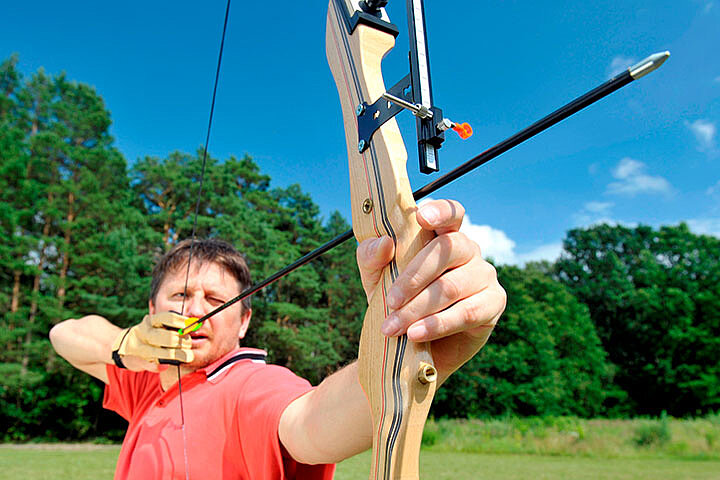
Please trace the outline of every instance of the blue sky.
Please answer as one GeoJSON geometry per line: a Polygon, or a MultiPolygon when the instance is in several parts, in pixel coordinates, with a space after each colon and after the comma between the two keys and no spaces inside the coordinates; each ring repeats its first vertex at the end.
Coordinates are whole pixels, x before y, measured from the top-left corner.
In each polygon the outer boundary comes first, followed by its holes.
{"type": "MultiPolygon", "coordinates": [[[[505,264],[556,256],[566,230],[600,221],[657,226],[687,221],[696,232],[720,235],[720,0],[553,2],[463,2],[425,0],[435,101],[452,120],[470,122],[476,134],[467,142],[451,136],[440,153],[441,170],[445,172],[609,78],[616,71],[657,51],[670,50],[672,55],[662,68],[504,155],[433,196],[459,199],[467,208],[466,232],[478,240],[486,254],[505,264]]],[[[93,85],[105,100],[113,118],[112,134],[129,162],[145,155],[165,156],[173,150],[194,151],[203,142],[225,1],[6,2],[0,16],[0,58],[18,52],[22,71],[29,74],[42,67],[49,73],[67,72],[69,78],[93,85]]],[[[325,2],[234,2],[232,9],[210,150],[215,157],[250,154],[279,187],[298,182],[320,206],[324,216],[336,209],[350,218],[344,139],[337,96],[324,55],[325,2]]],[[[384,62],[386,83],[390,86],[407,73],[404,1],[392,0],[388,9],[389,17],[402,28],[397,46],[384,62]]],[[[408,163],[414,188],[432,179],[418,173],[412,146],[408,163]]],[[[412,118],[406,113],[399,119],[406,140],[415,136],[412,118]]]]}

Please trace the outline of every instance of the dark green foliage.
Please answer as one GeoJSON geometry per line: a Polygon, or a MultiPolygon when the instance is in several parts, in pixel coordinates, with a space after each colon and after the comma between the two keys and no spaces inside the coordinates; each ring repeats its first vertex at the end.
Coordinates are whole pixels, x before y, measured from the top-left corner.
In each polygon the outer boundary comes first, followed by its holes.
{"type": "Polygon", "coordinates": [[[531,265],[523,269],[516,267],[499,267],[498,276],[508,295],[507,308],[489,342],[477,356],[450,378],[438,392],[433,410],[436,416],[485,416],[511,413],[523,415],[568,415],[591,416],[601,413],[602,404],[610,389],[611,373],[603,351],[586,307],[578,302],[565,287],[545,273],[548,265],[531,265]]]}
{"type": "Polygon", "coordinates": [[[672,227],[662,227],[658,230],[644,226],[633,228],[603,225],[569,232],[565,244],[566,253],[556,266],[557,276],[588,307],[610,359],[616,366],[616,384],[629,394],[628,401],[617,404],[614,409],[620,413],[636,413],[656,415],[665,410],[672,415],[690,415],[717,410],[720,405],[720,241],[714,237],[692,234],[685,224],[672,227]]]}
{"type": "Polygon", "coordinates": [[[74,372],[54,354],[47,337],[49,329],[58,321],[100,311],[113,321],[120,323],[141,314],[143,305],[136,300],[146,297],[146,277],[152,262],[143,249],[153,234],[138,211],[128,207],[130,196],[125,160],[115,148],[108,132],[110,117],[101,98],[88,86],[68,81],[64,75],[49,77],[41,71],[24,81],[15,68],[16,58],[0,64],[0,89],[3,93],[0,109],[1,228],[4,238],[0,271],[0,301],[3,314],[0,332],[1,350],[0,419],[4,438],[18,440],[33,437],[52,437],[77,438],[89,435],[99,411],[98,404],[102,390],[95,382],[74,372]]]}

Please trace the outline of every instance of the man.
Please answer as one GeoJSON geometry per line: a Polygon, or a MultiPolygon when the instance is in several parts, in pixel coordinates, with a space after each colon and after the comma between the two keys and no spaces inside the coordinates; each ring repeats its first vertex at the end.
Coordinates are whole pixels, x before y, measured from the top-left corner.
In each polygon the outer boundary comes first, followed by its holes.
{"type": "MultiPolygon", "coordinates": [[[[106,382],[104,406],[124,416],[130,422],[116,470],[116,478],[246,478],[251,479],[332,478],[333,464],[371,447],[372,429],[369,405],[358,381],[356,362],[328,377],[315,388],[282,367],[263,364],[261,350],[238,348],[238,341],[246,335],[251,315],[249,304],[237,304],[213,316],[187,338],[162,327],[183,327],[186,318],[169,312],[182,312],[188,317],[200,317],[238,294],[250,281],[243,259],[227,244],[213,240],[195,243],[184,296],[190,243],[182,242],[162,258],[153,273],[148,317],[137,326],[124,331],[96,315],[61,322],[49,334],[55,350],[76,367],[106,382]],[[156,363],[163,358],[182,360],[181,366],[168,368],[156,363]]],[[[506,298],[493,267],[481,258],[479,247],[458,231],[465,211],[457,202],[435,201],[424,204],[416,216],[422,228],[435,231],[438,236],[421,250],[389,290],[387,302],[395,311],[383,323],[383,334],[390,336],[406,333],[411,341],[430,341],[440,383],[481,349],[505,307],[506,298]]],[[[370,295],[394,252],[392,239],[385,237],[362,242],[356,254],[366,295],[370,295]]]]}

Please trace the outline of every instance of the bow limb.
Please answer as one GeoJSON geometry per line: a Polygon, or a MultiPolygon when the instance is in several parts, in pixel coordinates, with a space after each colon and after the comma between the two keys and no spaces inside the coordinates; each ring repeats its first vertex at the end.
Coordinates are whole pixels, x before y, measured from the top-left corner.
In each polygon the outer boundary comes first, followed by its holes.
{"type": "Polygon", "coordinates": [[[381,72],[381,60],[394,45],[394,35],[370,25],[358,24],[353,30],[347,20],[352,12],[345,0],[330,0],[327,19],[326,42],[327,56],[341,100],[348,152],[351,190],[353,231],[358,241],[388,235],[395,243],[395,257],[383,271],[382,279],[371,296],[362,331],[358,359],[360,382],[370,404],[374,428],[371,479],[417,479],[422,432],[436,387],[435,375],[429,343],[415,343],[408,341],[407,336],[385,337],[381,332],[382,321],[392,312],[386,304],[387,291],[399,274],[432,237],[433,233],[421,229],[416,220],[416,207],[406,170],[407,154],[396,122],[392,118],[376,132],[364,153],[359,152],[356,107],[364,102],[373,103],[386,91],[381,72]]]}

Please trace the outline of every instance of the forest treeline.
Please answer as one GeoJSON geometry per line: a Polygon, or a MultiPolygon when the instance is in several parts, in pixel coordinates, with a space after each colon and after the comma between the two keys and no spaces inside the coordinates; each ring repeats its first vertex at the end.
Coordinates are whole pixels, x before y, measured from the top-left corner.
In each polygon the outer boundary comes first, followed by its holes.
{"type": "MultiPolygon", "coordinates": [[[[0,63],[0,254],[0,440],[119,438],[125,430],[122,419],[102,410],[102,384],[75,370],[52,351],[47,332],[56,322],[96,312],[122,327],[137,323],[146,312],[152,265],[163,252],[191,234],[203,152],[171,152],[166,158],[144,157],[129,165],[109,135],[110,115],[101,97],[89,86],[40,71],[26,78],[18,70],[16,56],[0,63]]],[[[478,417],[496,415],[529,415],[622,416],[667,414],[690,417],[720,408],[720,239],[695,235],[684,224],[659,228],[600,225],[568,232],[558,262],[498,267],[499,280],[508,292],[508,307],[487,347],[440,388],[432,412],[437,417],[478,417]]],[[[354,359],[366,303],[355,263],[355,244],[349,242],[255,295],[250,332],[244,343],[266,349],[274,363],[285,365],[314,383],[354,359]]],[[[312,198],[297,185],[277,189],[249,156],[218,159],[209,156],[197,226],[199,237],[218,237],[233,243],[247,258],[254,280],[260,280],[350,227],[337,212],[324,220],[312,198]]]]}

